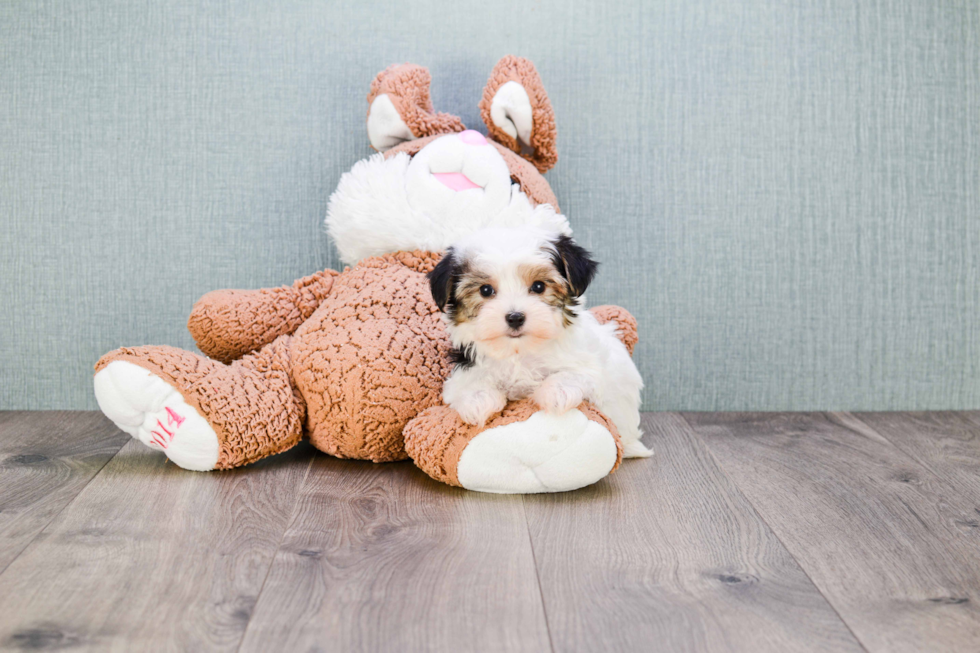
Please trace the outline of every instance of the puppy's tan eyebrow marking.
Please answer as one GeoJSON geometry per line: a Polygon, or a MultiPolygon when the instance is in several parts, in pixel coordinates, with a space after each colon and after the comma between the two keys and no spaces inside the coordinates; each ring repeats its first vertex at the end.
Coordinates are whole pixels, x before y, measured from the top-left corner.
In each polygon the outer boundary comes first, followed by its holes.
{"type": "Polygon", "coordinates": [[[536,281],[549,282],[554,280],[557,271],[551,266],[545,265],[534,265],[524,264],[518,267],[518,274],[526,286],[529,287],[536,281]]]}
{"type": "Polygon", "coordinates": [[[460,324],[469,321],[477,316],[484,300],[479,293],[479,288],[485,284],[493,284],[492,278],[484,273],[468,271],[461,276],[456,288],[456,304],[452,319],[455,324],[460,324]]]}
{"type": "Polygon", "coordinates": [[[563,324],[566,328],[574,321],[575,315],[574,308],[579,304],[578,300],[571,295],[568,285],[553,266],[544,264],[532,265],[524,264],[517,269],[522,280],[528,288],[536,281],[541,281],[545,283],[545,291],[541,297],[546,304],[560,311],[562,315],[563,324]]]}
{"type": "Polygon", "coordinates": [[[487,284],[493,285],[493,281],[489,275],[478,273],[467,273],[462,276],[458,285],[457,294],[466,294],[478,290],[482,285],[487,284]]]}

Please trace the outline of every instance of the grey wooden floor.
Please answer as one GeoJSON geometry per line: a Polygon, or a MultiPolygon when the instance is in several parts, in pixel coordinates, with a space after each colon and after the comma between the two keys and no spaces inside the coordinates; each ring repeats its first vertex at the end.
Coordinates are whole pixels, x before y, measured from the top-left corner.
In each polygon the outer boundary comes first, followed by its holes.
{"type": "Polygon", "coordinates": [[[473,494],[433,482],[409,464],[380,465],[331,459],[305,445],[246,469],[210,474],[184,472],[118,431],[97,412],[22,413],[0,413],[0,648],[93,650],[568,651],[660,650],[761,651],[980,651],[980,413],[874,414],[646,414],[646,440],[658,453],[652,460],[627,461],[619,472],[592,487],[568,494],[520,497],[473,494]]]}

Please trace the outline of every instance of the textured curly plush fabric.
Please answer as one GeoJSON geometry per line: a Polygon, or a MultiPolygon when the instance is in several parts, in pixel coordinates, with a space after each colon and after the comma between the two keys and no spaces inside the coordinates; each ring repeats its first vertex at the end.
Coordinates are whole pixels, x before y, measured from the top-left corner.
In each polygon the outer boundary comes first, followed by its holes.
{"type": "Polygon", "coordinates": [[[380,72],[373,81],[367,98],[369,110],[377,95],[386,94],[413,135],[418,138],[463,131],[465,127],[459,117],[446,113],[434,113],[430,95],[431,75],[426,68],[412,64],[395,64],[380,72]]]}
{"type": "Polygon", "coordinates": [[[502,58],[496,65],[492,71],[479,106],[483,120],[493,138],[517,154],[521,154],[522,150],[520,142],[502,130],[492,121],[490,112],[494,97],[501,86],[511,81],[519,83],[527,93],[531,104],[533,126],[530,145],[534,152],[526,157],[542,173],[552,168],[557,161],[557,131],[555,123],[554,112],[539,75],[531,62],[519,57],[510,55],[502,58]]]}
{"type": "Polygon", "coordinates": [[[521,190],[538,204],[549,203],[554,207],[556,212],[560,212],[557,200],[549,184],[538,170],[527,160],[496,142],[490,140],[490,144],[497,148],[507,164],[513,181],[519,184],[521,190]]]}
{"type": "MultiPolygon", "coordinates": [[[[451,409],[440,404],[442,384],[451,371],[449,340],[425,277],[442,257],[441,253],[414,251],[369,258],[341,273],[326,271],[300,280],[291,286],[257,291],[221,291],[208,295],[195,309],[195,329],[207,322],[213,332],[202,333],[201,346],[230,357],[249,347],[258,349],[229,364],[171,347],[124,348],[106,354],[96,365],[96,373],[116,359],[141,366],[170,384],[211,424],[219,439],[218,469],[238,467],[292,447],[306,433],[317,448],[335,456],[384,462],[411,458],[433,477],[457,485],[456,466],[463,449],[482,429],[466,426],[451,409]],[[278,330],[296,330],[292,335],[279,335],[271,343],[260,344],[280,319],[285,323],[278,330]],[[263,328],[248,329],[248,318],[263,328]],[[303,316],[299,329],[291,326],[303,316]]],[[[617,321],[620,337],[631,351],[636,341],[635,319],[623,308],[608,306],[592,309],[600,322],[617,321]]],[[[537,410],[529,400],[509,404],[486,428],[524,420],[537,410]]],[[[612,432],[621,451],[615,427],[590,404],[579,409],[612,432]]]]}
{"type": "Polygon", "coordinates": [[[112,361],[123,360],[139,366],[158,376],[178,390],[186,401],[206,419],[218,436],[220,446],[216,469],[228,469],[250,463],[292,447],[302,438],[305,407],[302,399],[295,391],[290,379],[290,336],[281,336],[258,351],[228,365],[202,357],[194,353],[167,346],[150,346],[118,349],[103,356],[96,365],[97,373],[112,361]]]}
{"type": "MultiPolygon", "coordinates": [[[[508,168],[513,182],[518,184],[520,188],[528,197],[534,205],[543,204],[549,204],[553,206],[556,212],[560,211],[557,199],[548,183],[539,171],[531,163],[495,141],[491,140],[489,142],[503,157],[508,168]]],[[[431,137],[404,142],[386,151],[383,155],[388,158],[402,152],[412,156],[435,139],[438,135],[431,137]]]]}
{"type": "Polygon", "coordinates": [[[338,277],[329,296],[294,335],[292,348],[293,376],[307,403],[309,436],[314,446],[337,457],[366,459],[378,462],[406,459],[401,432],[407,422],[421,411],[440,403],[442,383],[450,372],[449,354],[450,344],[424,275],[441,259],[439,253],[405,252],[364,260],[338,277]]]}
{"type": "Polygon", "coordinates": [[[617,335],[626,347],[632,357],[635,346],[638,342],[638,326],[635,318],[625,309],[621,307],[613,305],[603,305],[595,307],[590,310],[600,324],[605,324],[611,321],[615,322],[618,328],[617,335]]]}
{"type": "MultiPolygon", "coordinates": [[[[458,477],[458,464],[463,451],[473,438],[487,430],[526,420],[539,410],[532,400],[527,399],[508,403],[504,410],[493,417],[483,427],[466,424],[454,410],[444,405],[435,406],[423,412],[408,424],[404,431],[405,448],[415,464],[433,478],[450,485],[461,486],[458,477]]],[[[613,435],[617,450],[616,462],[610,473],[616,470],[622,461],[623,450],[618,432],[614,424],[589,403],[584,403],[577,408],[591,420],[603,425],[613,435]]]]}
{"type": "Polygon", "coordinates": [[[288,286],[255,290],[220,290],[209,292],[196,302],[188,319],[188,329],[201,351],[211,358],[227,363],[257,349],[283,335],[291,334],[310,316],[328,295],[339,272],[332,270],[326,270],[299,280],[288,286]]]}

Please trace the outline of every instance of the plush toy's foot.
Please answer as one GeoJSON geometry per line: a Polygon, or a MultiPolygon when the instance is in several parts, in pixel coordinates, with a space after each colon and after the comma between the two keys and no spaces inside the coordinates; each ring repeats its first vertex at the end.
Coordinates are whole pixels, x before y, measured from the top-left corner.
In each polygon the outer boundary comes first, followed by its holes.
{"type": "Polygon", "coordinates": [[[301,439],[306,404],[293,387],[289,367],[289,336],[282,336],[257,351],[227,365],[187,351],[165,346],[124,348],[106,354],[96,365],[95,392],[102,411],[122,429],[152,447],[162,450],[176,465],[193,470],[228,469],[244,465],[290,448],[301,439]]]}
{"type": "Polygon", "coordinates": [[[616,444],[609,431],[602,425],[589,419],[576,408],[558,416],[539,411],[525,421],[490,428],[473,438],[461,454],[457,469],[457,475],[461,486],[473,490],[498,493],[526,493],[557,492],[576,489],[592,484],[609,474],[617,462],[616,444]]]}
{"type": "Polygon", "coordinates": [[[466,425],[454,411],[446,406],[431,407],[410,423],[405,430],[406,449],[418,466],[435,479],[472,490],[495,493],[536,493],[569,491],[593,484],[613,471],[621,461],[622,449],[615,427],[593,407],[586,403],[561,415],[552,415],[538,410],[530,400],[510,404],[482,428],[466,425]]]}
{"type": "Polygon", "coordinates": [[[214,469],[219,456],[219,441],[217,435],[205,419],[191,406],[186,403],[178,391],[159,377],[130,362],[118,360],[110,363],[96,374],[94,381],[96,398],[103,413],[121,429],[150,447],[161,450],[178,466],[192,471],[205,471],[214,469]]]}

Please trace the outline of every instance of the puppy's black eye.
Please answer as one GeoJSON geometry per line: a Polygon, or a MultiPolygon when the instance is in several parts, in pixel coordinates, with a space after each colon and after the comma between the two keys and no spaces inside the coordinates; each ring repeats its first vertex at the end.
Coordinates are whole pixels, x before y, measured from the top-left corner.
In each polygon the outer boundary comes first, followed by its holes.
{"type": "Polygon", "coordinates": [[[494,294],[495,290],[490,284],[485,284],[480,287],[480,293],[482,297],[486,298],[490,297],[494,294]]]}
{"type": "Polygon", "coordinates": [[[530,290],[531,292],[537,294],[542,294],[545,290],[545,283],[541,281],[536,281],[531,285],[530,290]]]}

